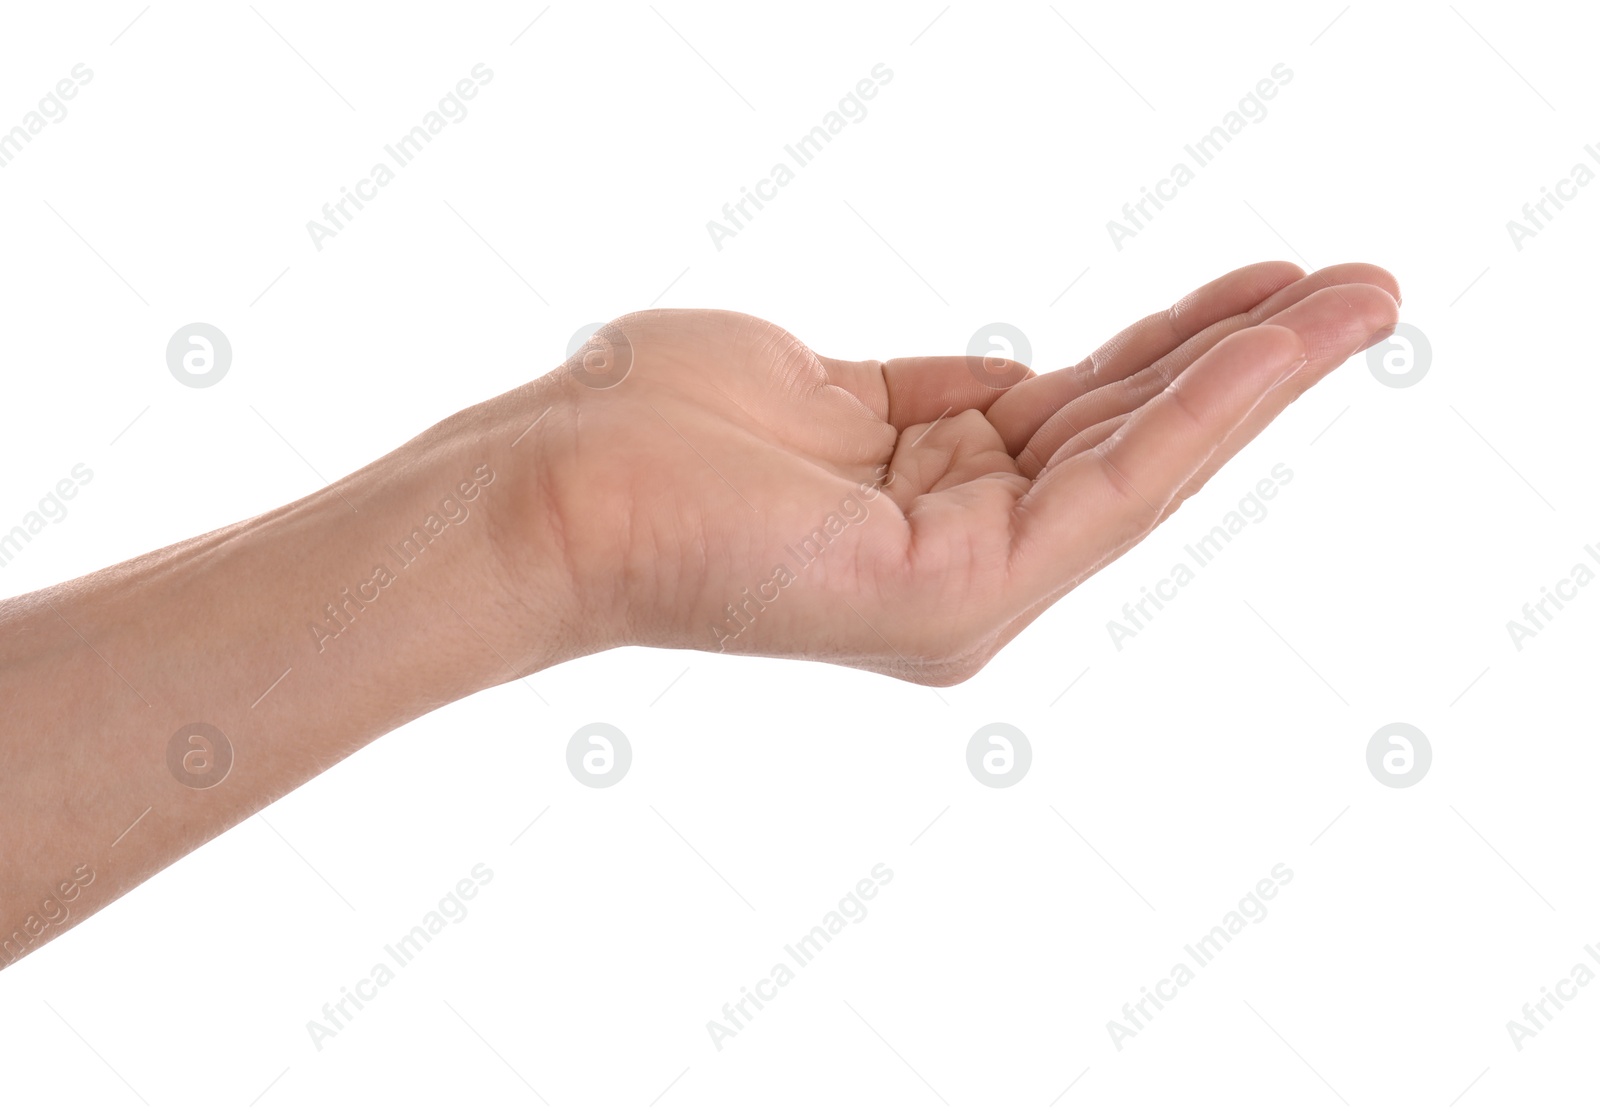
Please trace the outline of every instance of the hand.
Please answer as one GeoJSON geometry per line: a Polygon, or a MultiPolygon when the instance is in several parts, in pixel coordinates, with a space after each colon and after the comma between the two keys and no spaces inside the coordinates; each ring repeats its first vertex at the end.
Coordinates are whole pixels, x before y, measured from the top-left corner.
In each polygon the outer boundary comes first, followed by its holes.
{"type": "Polygon", "coordinates": [[[1077,365],[1040,376],[1019,365],[988,366],[980,377],[965,355],[854,362],[819,356],[775,324],[732,312],[664,309],[625,316],[605,328],[555,374],[525,388],[503,427],[541,420],[520,448],[539,462],[507,460],[517,506],[542,506],[501,531],[515,584],[520,552],[548,554],[548,534],[559,537],[588,651],[623,643],[822,659],[939,686],[967,679],[1053,602],[1148,534],[1293,400],[1353,354],[1389,333],[1397,319],[1398,287],[1385,270],[1349,263],[1310,274],[1280,261],[1235,270],[1126,329],[1077,365]]]}
{"type": "Polygon", "coordinates": [[[662,311],[622,317],[559,371],[450,417],[383,458],[291,504],[0,606],[0,701],[11,729],[0,733],[0,837],[12,864],[0,882],[1,967],[374,738],[467,694],[615,644],[674,646],[827,660],[936,685],[966,679],[1059,596],[1142,538],[1303,390],[1395,324],[1397,287],[1383,270],[1351,264],[1306,277],[1288,263],[1266,263],[1230,274],[1121,333],[1077,366],[1038,376],[1017,365],[973,369],[964,356],[854,362],[819,357],[775,325],[730,312],[662,311]],[[225,736],[205,785],[185,779],[191,723],[225,736]],[[55,916],[54,892],[73,902],[70,917],[55,916]]]}

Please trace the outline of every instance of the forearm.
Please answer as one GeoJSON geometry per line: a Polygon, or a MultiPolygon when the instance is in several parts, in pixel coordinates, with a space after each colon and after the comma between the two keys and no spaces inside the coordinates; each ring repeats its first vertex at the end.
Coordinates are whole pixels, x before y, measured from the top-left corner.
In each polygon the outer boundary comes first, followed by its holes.
{"type": "Polygon", "coordinates": [[[576,651],[563,642],[565,594],[560,560],[519,552],[519,572],[548,568],[547,589],[507,591],[499,535],[512,515],[524,522],[539,453],[494,415],[515,408],[489,403],[446,421],[382,460],[296,503],[71,582],[0,604],[0,763],[0,842],[5,863],[0,888],[0,965],[9,964],[190,851],[384,733],[452,700],[552,664],[576,651]]]}

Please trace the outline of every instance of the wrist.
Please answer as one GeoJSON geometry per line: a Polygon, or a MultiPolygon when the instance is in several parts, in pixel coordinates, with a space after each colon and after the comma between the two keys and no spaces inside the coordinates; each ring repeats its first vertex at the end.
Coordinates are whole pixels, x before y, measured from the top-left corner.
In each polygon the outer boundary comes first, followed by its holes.
{"type": "MultiPolygon", "coordinates": [[[[553,528],[548,495],[554,456],[540,433],[555,417],[544,391],[531,384],[457,413],[325,493],[346,498],[362,511],[350,535],[371,566],[356,591],[374,611],[398,602],[379,637],[397,674],[407,677],[408,691],[430,692],[426,710],[592,651],[573,634],[584,625],[558,528],[553,528]]],[[[348,617],[351,597],[341,590],[332,617],[346,624],[334,640],[359,632],[348,617]]],[[[331,652],[331,624],[309,636],[331,652]]],[[[353,575],[364,566],[359,557],[348,563],[353,575]]]]}
{"type": "Polygon", "coordinates": [[[628,558],[634,525],[631,507],[620,493],[629,488],[620,469],[628,454],[599,420],[598,407],[614,401],[559,370],[456,415],[500,477],[488,509],[486,560],[497,581],[496,594],[509,627],[529,637],[527,671],[637,641],[629,627],[628,587],[648,571],[631,566],[628,558]]]}

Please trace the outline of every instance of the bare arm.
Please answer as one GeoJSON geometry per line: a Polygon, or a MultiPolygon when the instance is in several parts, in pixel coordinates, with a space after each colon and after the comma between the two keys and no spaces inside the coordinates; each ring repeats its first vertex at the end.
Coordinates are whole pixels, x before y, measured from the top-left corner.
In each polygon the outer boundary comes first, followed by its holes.
{"type": "Polygon", "coordinates": [[[1296,397],[1395,324],[1398,288],[1381,269],[1352,263],[1307,276],[1290,263],[1263,263],[1228,274],[1123,331],[1080,363],[1042,376],[1018,365],[975,365],[965,356],[851,362],[819,356],[779,327],[737,313],[663,310],[620,318],[554,374],[457,414],[376,463],[296,503],[75,581],[0,604],[0,848],[0,964],[14,961],[162,868],[382,734],[449,701],[575,657],[625,643],[825,660],[931,685],[968,678],[1059,597],[1144,537],[1296,397]]]}
{"type": "MultiPolygon", "coordinates": [[[[474,691],[550,665],[571,653],[560,633],[573,624],[555,608],[573,601],[554,562],[545,584],[516,598],[546,600],[549,610],[510,609],[493,533],[517,485],[506,471],[538,468],[535,439],[508,449],[518,431],[499,427],[492,407],[474,407],[368,467],[296,503],[94,574],[0,604],[0,705],[6,709],[0,747],[0,838],[5,864],[0,889],[0,964],[9,964],[192,850],[385,732],[474,691]]],[[[541,557],[524,550],[518,574],[532,574],[541,557]]]]}

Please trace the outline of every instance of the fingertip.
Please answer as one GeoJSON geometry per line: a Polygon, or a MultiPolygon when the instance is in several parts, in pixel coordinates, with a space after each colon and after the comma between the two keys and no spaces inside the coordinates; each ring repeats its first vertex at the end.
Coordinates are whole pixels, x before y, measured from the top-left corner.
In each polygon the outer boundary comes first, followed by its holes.
{"type": "Polygon", "coordinates": [[[1273,345],[1274,362],[1303,363],[1307,358],[1308,354],[1304,338],[1292,328],[1276,324],[1262,324],[1250,330],[1266,334],[1273,345]]]}
{"type": "Polygon", "coordinates": [[[1308,361],[1307,347],[1303,337],[1293,329],[1280,325],[1263,324],[1252,330],[1262,334],[1262,338],[1256,342],[1262,344],[1261,361],[1263,370],[1269,378],[1272,386],[1276,386],[1298,372],[1308,361]]]}
{"type": "Polygon", "coordinates": [[[1376,293],[1372,298],[1375,303],[1372,307],[1372,319],[1375,326],[1368,338],[1362,345],[1362,350],[1375,344],[1392,335],[1399,321],[1399,298],[1383,286],[1375,286],[1376,293]]]}
{"type": "Polygon", "coordinates": [[[1221,340],[1214,350],[1230,362],[1245,361],[1269,369],[1282,369],[1304,364],[1307,357],[1306,343],[1301,335],[1291,327],[1275,324],[1262,324],[1241,330],[1221,340]]]}
{"type": "Polygon", "coordinates": [[[1360,284],[1373,286],[1385,291],[1398,307],[1402,300],[1400,288],[1397,280],[1391,272],[1374,264],[1356,262],[1343,264],[1336,268],[1340,280],[1339,284],[1360,284]]]}
{"type": "Polygon", "coordinates": [[[1267,260],[1241,269],[1238,273],[1250,275],[1263,290],[1274,291],[1289,285],[1304,278],[1307,272],[1297,263],[1286,260],[1267,260]]]}

